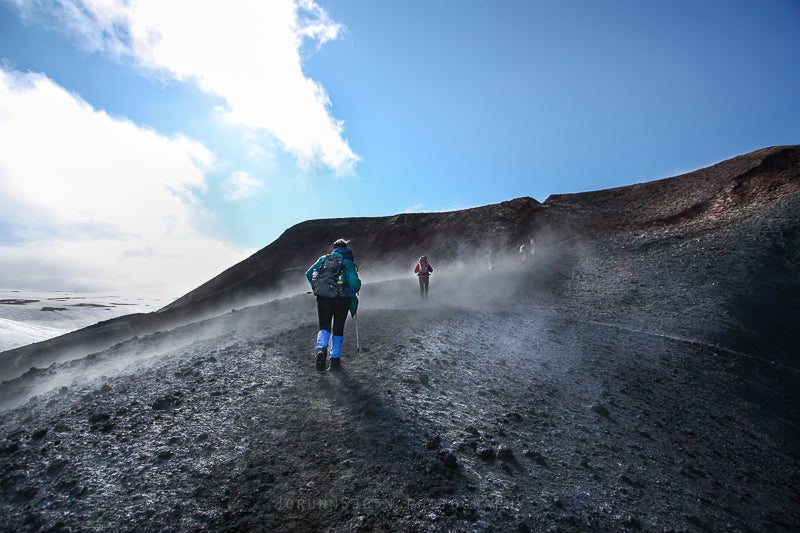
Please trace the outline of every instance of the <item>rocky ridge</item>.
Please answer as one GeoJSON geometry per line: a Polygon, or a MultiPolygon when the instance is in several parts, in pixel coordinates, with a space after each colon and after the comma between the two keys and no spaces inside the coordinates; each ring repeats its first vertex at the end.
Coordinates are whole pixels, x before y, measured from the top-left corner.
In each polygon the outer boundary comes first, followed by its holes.
{"type": "MultiPolygon", "coordinates": [[[[7,530],[175,530],[472,531],[519,530],[617,531],[794,530],[800,528],[799,340],[795,325],[800,302],[800,147],[776,147],[755,152],[676,178],[605,191],[551,197],[542,204],[528,198],[451,214],[430,214],[436,237],[420,234],[418,215],[336,221],[335,228],[309,242],[333,221],[312,221],[289,229],[279,240],[154,316],[152,329],[80,358],[29,371],[0,385],[0,528],[7,530]],[[344,372],[315,373],[309,349],[316,331],[313,298],[285,284],[286,296],[259,302],[250,299],[266,279],[294,277],[339,236],[351,236],[365,285],[359,317],[361,351],[356,351],[354,321],[347,323],[344,372]],[[383,259],[397,264],[414,245],[424,249],[437,267],[428,304],[419,303],[413,276],[383,279],[383,259]],[[513,251],[531,233],[536,239],[535,254],[523,263],[513,251]],[[498,245],[497,271],[487,273],[484,254],[489,245],[498,245]],[[295,248],[302,251],[279,264],[276,255],[295,248]],[[475,247],[460,257],[458,242],[475,247]]],[[[62,341],[39,349],[41,361],[54,356],[62,341]]]]}

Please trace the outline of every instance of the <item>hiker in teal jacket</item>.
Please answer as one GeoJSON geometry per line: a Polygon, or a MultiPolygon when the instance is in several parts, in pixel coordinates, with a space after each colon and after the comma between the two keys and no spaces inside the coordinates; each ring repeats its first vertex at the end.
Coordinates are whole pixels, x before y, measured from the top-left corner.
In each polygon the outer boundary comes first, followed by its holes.
{"type": "Polygon", "coordinates": [[[339,278],[339,289],[335,295],[331,297],[317,296],[317,305],[319,324],[315,351],[316,369],[320,371],[325,370],[329,342],[331,343],[330,360],[330,370],[337,370],[341,368],[341,355],[344,336],[344,329],[348,311],[353,316],[357,313],[358,300],[357,295],[361,287],[352,251],[348,247],[348,241],[340,239],[334,243],[332,253],[321,256],[306,272],[306,276],[314,291],[315,281],[315,273],[319,274],[321,268],[330,255],[341,258],[342,266],[339,278]]]}

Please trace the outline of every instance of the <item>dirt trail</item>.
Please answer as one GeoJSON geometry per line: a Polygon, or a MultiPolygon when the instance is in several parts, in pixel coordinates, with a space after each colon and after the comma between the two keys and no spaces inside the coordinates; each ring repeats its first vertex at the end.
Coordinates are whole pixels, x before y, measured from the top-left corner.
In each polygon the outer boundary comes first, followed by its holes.
{"type": "Polygon", "coordinates": [[[602,314],[553,292],[573,288],[554,277],[540,284],[534,270],[499,273],[494,285],[472,303],[442,276],[431,283],[431,301],[423,305],[406,281],[388,282],[366,292],[359,322],[363,352],[355,355],[354,322],[347,322],[344,369],[340,374],[315,372],[311,350],[316,331],[313,298],[303,295],[237,311],[210,321],[129,342],[89,359],[54,366],[11,383],[45,383],[62,374],[105,368],[107,372],[42,393],[21,407],[0,413],[1,530],[83,529],[258,530],[292,529],[334,531],[548,530],[788,530],[800,528],[798,462],[797,377],[703,340],[642,332],[640,315],[607,323],[602,314]],[[113,363],[132,356],[139,362],[115,373],[113,363]]]}

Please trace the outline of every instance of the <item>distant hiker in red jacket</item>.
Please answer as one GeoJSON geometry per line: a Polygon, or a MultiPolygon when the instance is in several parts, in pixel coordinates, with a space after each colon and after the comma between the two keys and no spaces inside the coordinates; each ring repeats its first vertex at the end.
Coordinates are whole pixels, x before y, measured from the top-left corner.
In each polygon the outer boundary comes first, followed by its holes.
{"type": "Polygon", "coordinates": [[[418,278],[420,289],[420,295],[423,300],[428,299],[428,294],[430,274],[433,272],[433,268],[428,260],[426,256],[421,256],[415,267],[414,272],[418,278]]]}

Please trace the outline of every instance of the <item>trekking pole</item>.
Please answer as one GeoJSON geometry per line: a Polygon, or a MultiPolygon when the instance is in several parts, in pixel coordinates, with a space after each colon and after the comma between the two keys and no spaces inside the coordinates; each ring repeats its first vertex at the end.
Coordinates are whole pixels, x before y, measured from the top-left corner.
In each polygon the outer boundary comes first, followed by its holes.
{"type": "Polygon", "coordinates": [[[356,348],[357,354],[361,353],[360,352],[359,334],[358,323],[358,316],[357,311],[354,316],[355,324],[356,348]]]}

